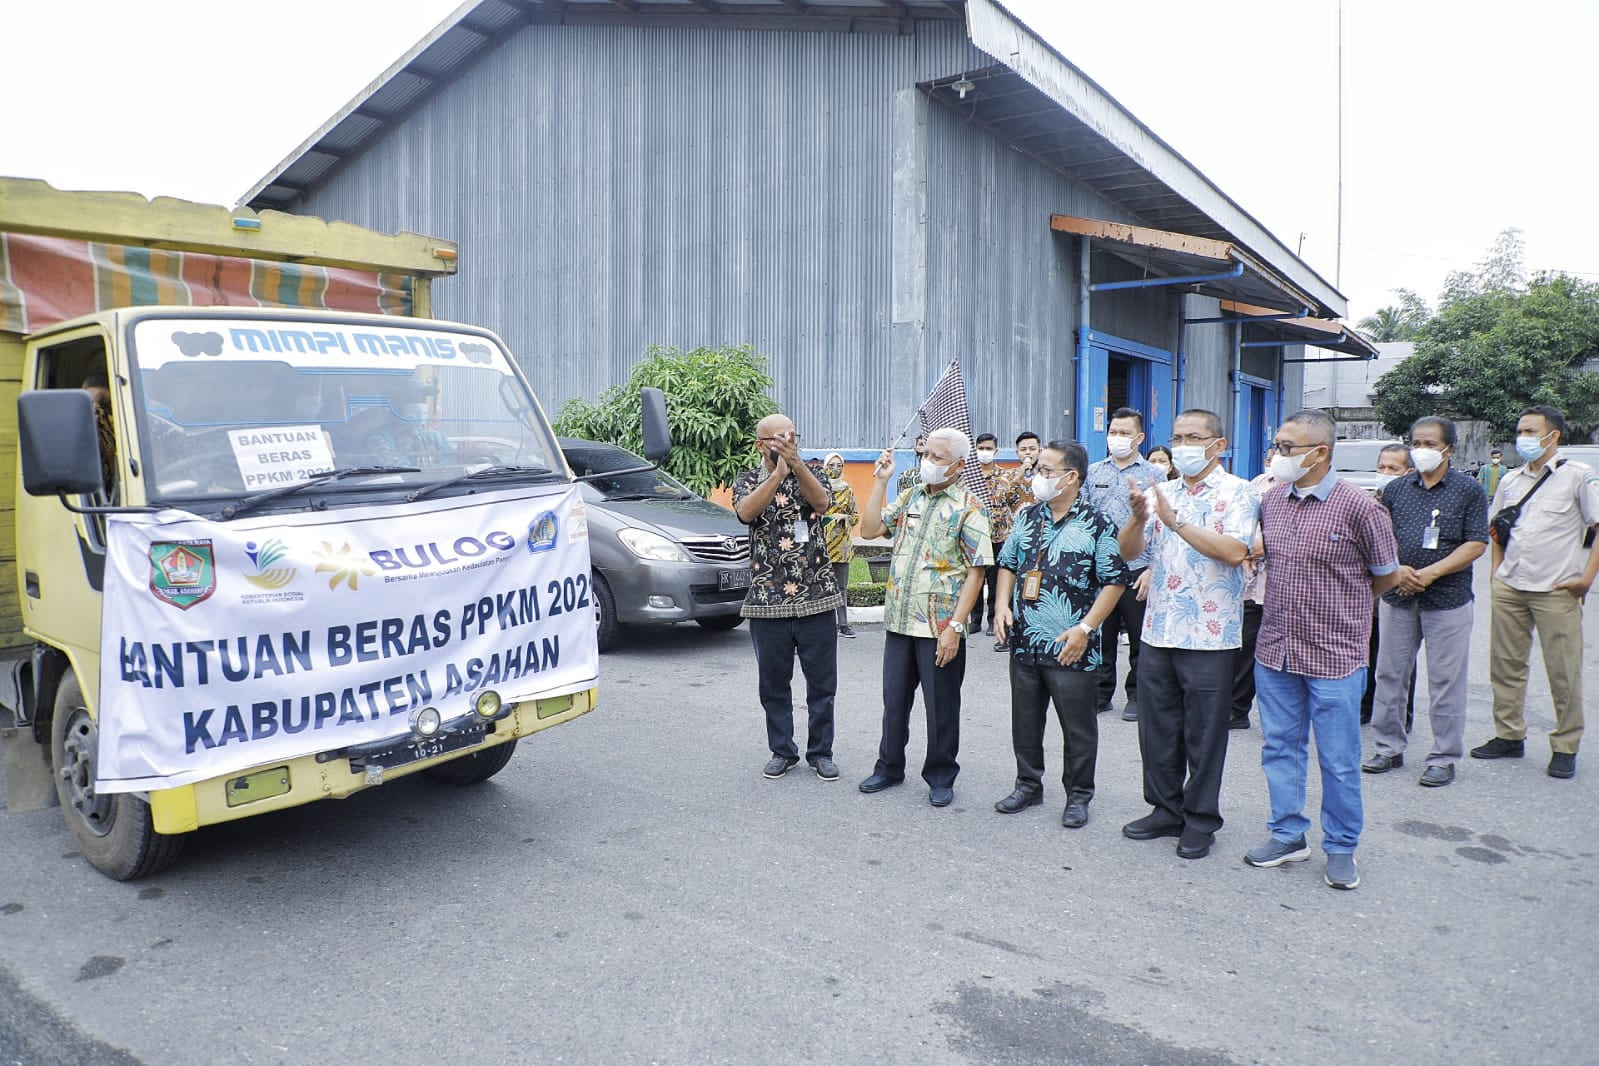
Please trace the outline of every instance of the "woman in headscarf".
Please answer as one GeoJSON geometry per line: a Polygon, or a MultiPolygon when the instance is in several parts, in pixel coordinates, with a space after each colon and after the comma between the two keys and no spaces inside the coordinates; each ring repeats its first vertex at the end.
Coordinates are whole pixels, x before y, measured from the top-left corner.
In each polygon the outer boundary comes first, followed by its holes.
{"type": "Polygon", "coordinates": [[[833,567],[838,587],[846,593],[846,602],[837,608],[838,635],[848,638],[857,636],[848,621],[847,594],[850,568],[854,553],[853,532],[858,520],[857,503],[852,489],[844,478],[845,461],[840,453],[834,452],[827,455],[824,461],[824,470],[828,477],[833,503],[823,516],[826,552],[833,567]]]}

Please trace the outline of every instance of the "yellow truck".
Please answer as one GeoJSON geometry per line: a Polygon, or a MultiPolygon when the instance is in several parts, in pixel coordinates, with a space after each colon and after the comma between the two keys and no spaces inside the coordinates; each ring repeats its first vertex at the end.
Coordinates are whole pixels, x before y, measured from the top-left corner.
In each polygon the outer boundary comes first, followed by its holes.
{"type": "Polygon", "coordinates": [[[505,766],[519,738],[583,715],[595,704],[597,667],[586,519],[567,465],[540,405],[505,345],[489,330],[430,319],[431,282],[455,271],[455,245],[415,234],[390,235],[317,219],[121,194],[64,192],[39,181],[0,178],[0,442],[0,683],[7,804],[13,811],[58,800],[85,859],[113,879],[139,878],[170,862],[193,829],[355,792],[417,771],[453,783],[481,782],[505,766]]]}

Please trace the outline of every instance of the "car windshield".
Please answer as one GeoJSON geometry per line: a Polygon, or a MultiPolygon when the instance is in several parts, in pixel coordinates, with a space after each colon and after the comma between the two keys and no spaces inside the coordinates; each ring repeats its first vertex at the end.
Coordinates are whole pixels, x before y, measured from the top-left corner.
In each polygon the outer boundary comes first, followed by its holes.
{"type": "Polygon", "coordinates": [[[148,493],[152,500],[228,498],[304,482],[320,472],[353,467],[415,467],[415,471],[329,483],[318,491],[339,491],[373,485],[421,485],[493,465],[559,470],[555,442],[531,395],[512,369],[509,356],[491,336],[445,328],[436,323],[191,316],[137,319],[131,337],[134,389],[148,493]]]}
{"type": "Polygon", "coordinates": [[[1381,450],[1386,446],[1396,442],[1387,440],[1350,440],[1335,442],[1333,454],[1333,469],[1340,473],[1374,473],[1381,450]]]}
{"type": "Polygon", "coordinates": [[[561,445],[575,476],[597,475],[586,482],[601,498],[614,500],[659,498],[680,499],[694,497],[693,493],[662,470],[650,467],[648,461],[623,449],[601,444],[567,442],[561,445]],[[628,470],[634,472],[611,474],[607,472],[628,470]]]}

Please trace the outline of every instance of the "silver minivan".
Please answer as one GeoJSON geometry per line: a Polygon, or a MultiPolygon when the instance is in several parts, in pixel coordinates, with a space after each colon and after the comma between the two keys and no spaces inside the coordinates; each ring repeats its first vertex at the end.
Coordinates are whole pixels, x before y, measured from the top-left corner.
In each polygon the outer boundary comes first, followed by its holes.
{"type": "Polygon", "coordinates": [[[645,459],[608,443],[561,437],[559,444],[579,484],[587,510],[599,646],[602,653],[614,647],[622,626],[693,621],[705,629],[723,631],[736,628],[751,575],[748,530],[731,511],[702,498],[645,459]]]}

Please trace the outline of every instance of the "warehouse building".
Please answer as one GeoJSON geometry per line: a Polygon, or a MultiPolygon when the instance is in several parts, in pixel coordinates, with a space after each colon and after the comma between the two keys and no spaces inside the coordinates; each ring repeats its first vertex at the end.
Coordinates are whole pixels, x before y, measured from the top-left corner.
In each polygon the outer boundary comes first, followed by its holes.
{"type": "Polygon", "coordinates": [[[1369,358],[1372,346],[1340,324],[1345,297],[997,0],[480,0],[463,5],[246,194],[248,205],[306,212],[385,230],[418,230],[460,242],[459,275],[436,289],[437,315],[481,323],[502,334],[551,408],[624,380],[649,345],[750,344],[770,358],[778,399],[811,441],[871,451],[892,439],[951,360],[962,365],[977,429],[1076,436],[1101,455],[1108,412],[1125,403],[1147,412],[1150,441],[1166,440],[1174,411],[1194,405],[1225,413],[1239,473],[1252,474],[1282,412],[1299,406],[1304,358],[1369,358]]]}

